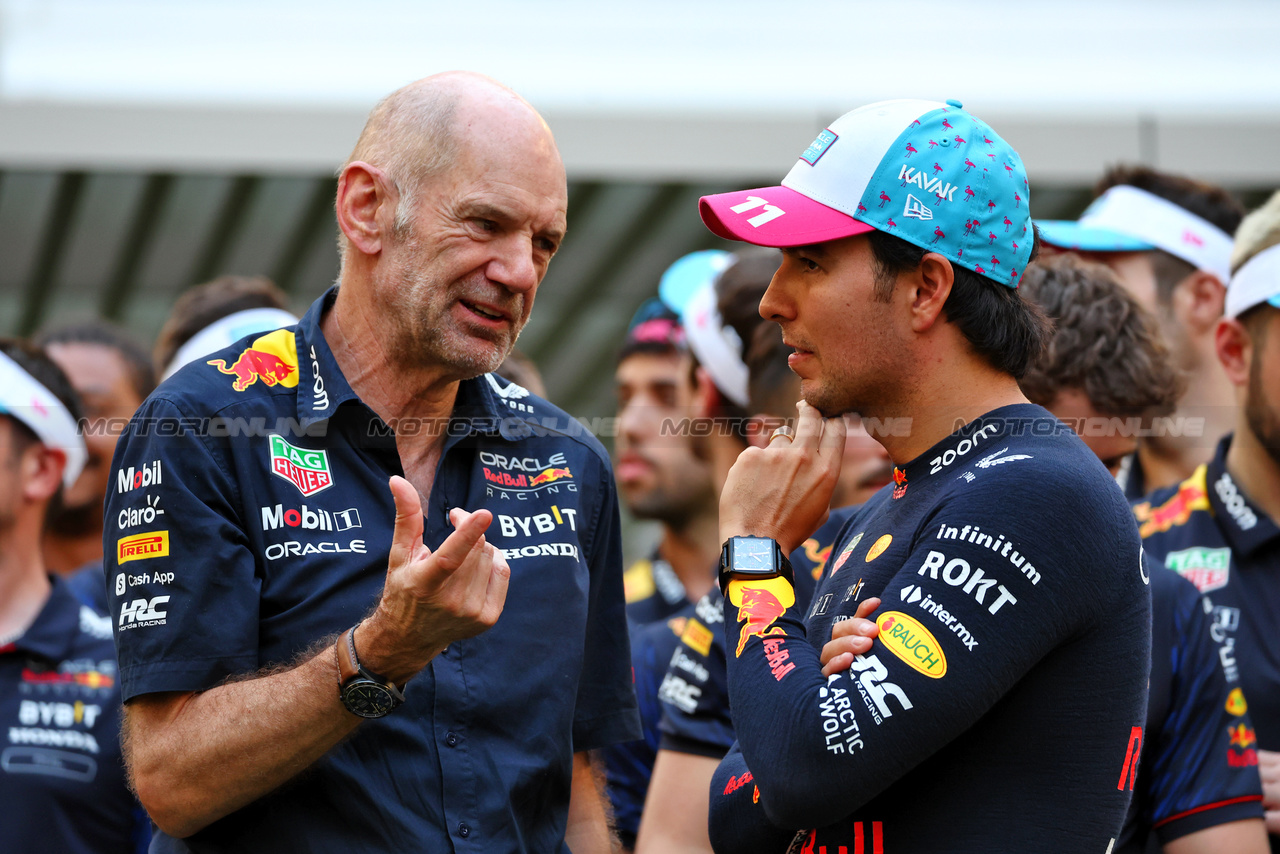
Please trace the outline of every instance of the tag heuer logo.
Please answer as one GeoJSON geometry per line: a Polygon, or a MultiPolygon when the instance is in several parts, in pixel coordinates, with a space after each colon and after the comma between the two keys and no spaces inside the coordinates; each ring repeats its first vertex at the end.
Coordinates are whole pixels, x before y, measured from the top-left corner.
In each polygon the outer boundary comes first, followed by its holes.
{"type": "Polygon", "coordinates": [[[1193,583],[1202,594],[1225,587],[1229,580],[1231,553],[1229,548],[1216,549],[1201,547],[1193,547],[1188,549],[1168,553],[1165,562],[1167,568],[1174,570],[1193,583]]]}
{"type": "Polygon", "coordinates": [[[332,480],[326,451],[297,448],[279,436],[274,435],[270,437],[271,467],[273,473],[294,484],[305,497],[332,486],[332,480]]]}

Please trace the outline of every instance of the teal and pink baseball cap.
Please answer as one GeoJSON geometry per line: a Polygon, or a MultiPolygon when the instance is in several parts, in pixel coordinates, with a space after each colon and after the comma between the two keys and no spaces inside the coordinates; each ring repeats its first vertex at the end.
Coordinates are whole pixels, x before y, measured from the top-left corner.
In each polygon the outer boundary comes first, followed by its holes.
{"type": "Polygon", "coordinates": [[[1016,288],[1032,252],[1033,230],[1029,209],[1029,187],[1020,157],[999,135],[955,101],[894,100],[876,103],[846,113],[819,134],[779,185],[702,197],[699,211],[709,230],[723,238],[778,248],[809,245],[880,230],[939,254],[1002,285],[1016,288]]]}
{"type": "Polygon", "coordinates": [[[1111,253],[1161,249],[1203,270],[1213,273],[1225,284],[1230,276],[1229,262],[1233,244],[1231,235],[1181,206],[1140,188],[1122,184],[1111,187],[1090,204],[1078,221],[1041,221],[1037,223],[1043,241],[1054,246],[1077,251],[1111,253]]]}

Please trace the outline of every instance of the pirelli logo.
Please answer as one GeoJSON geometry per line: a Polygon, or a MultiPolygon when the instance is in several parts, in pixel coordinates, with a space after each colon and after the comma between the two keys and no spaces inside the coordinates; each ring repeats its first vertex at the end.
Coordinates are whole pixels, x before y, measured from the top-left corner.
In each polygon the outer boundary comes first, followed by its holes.
{"type": "Polygon", "coordinates": [[[125,537],[117,541],[117,563],[122,564],[132,561],[169,555],[169,531],[159,531],[138,534],[125,537]]]}

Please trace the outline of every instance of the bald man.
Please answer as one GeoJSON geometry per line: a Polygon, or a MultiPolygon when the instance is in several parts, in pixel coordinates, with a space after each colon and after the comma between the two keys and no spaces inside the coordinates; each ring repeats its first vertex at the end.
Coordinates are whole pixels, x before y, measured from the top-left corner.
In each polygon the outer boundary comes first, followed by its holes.
{"type": "Polygon", "coordinates": [[[617,504],[607,452],[561,411],[495,374],[529,317],[536,291],[565,234],[566,178],[553,138],[539,115],[512,91],[478,75],[451,73],[413,83],[379,103],[340,175],[335,206],[343,247],[339,285],[319,299],[296,326],[251,336],[182,369],[152,394],[119,443],[108,504],[107,571],[125,702],[126,754],[140,798],[160,829],[153,851],[607,851],[610,844],[599,784],[588,751],[639,736],[625,630],[617,504]]]}

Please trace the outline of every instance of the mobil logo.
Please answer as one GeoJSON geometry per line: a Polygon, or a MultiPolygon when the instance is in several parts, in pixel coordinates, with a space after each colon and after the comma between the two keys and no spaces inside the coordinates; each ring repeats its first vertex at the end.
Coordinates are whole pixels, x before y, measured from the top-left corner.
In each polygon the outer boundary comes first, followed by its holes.
{"type": "Polygon", "coordinates": [[[137,489],[162,484],[162,464],[161,460],[155,460],[136,468],[132,466],[117,471],[117,494],[123,494],[137,489]]]}
{"type": "Polygon", "coordinates": [[[945,676],[947,669],[947,660],[937,640],[928,629],[906,614],[896,611],[888,611],[878,617],[877,625],[880,629],[879,639],[889,651],[920,673],[935,679],[945,676]]]}
{"type": "Polygon", "coordinates": [[[333,531],[341,531],[362,526],[357,508],[331,512],[317,508],[310,508],[304,504],[298,508],[286,507],[280,503],[273,506],[260,508],[263,530],[278,530],[282,528],[300,528],[304,530],[333,531]]]}

